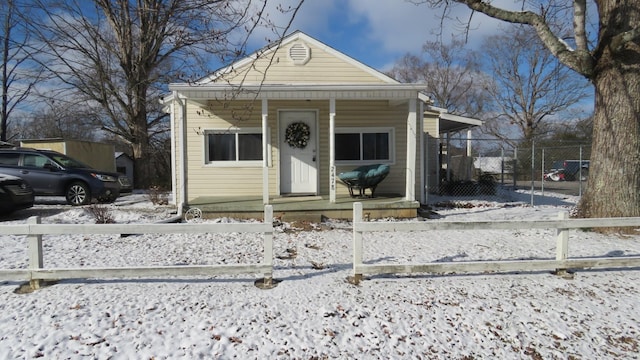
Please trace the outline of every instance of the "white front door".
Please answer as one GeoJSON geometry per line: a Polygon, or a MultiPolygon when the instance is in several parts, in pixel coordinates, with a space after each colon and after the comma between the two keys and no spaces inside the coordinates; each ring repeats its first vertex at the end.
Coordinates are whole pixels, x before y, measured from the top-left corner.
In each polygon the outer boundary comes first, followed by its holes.
{"type": "Polygon", "coordinates": [[[316,142],[317,136],[316,115],[316,111],[281,111],[279,114],[279,138],[280,160],[280,186],[281,194],[317,194],[317,149],[316,142]]]}

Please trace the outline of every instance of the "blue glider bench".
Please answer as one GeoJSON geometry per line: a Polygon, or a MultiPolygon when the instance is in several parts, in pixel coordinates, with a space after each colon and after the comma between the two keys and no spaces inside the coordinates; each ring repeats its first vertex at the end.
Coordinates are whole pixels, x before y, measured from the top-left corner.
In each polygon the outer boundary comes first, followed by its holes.
{"type": "Polygon", "coordinates": [[[384,180],[389,173],[390,169],[389,165],[379,164],[361,166],[349,172],[340,173],[338,176],[341,182],[348,186],[349,192],[351,197],[355,197],[354,190],[359,190],[359,197],[365,197],[365,189],[371,189],[371,197],[374,197],[374,193],[377,186],[380,182],[384,180]]]}

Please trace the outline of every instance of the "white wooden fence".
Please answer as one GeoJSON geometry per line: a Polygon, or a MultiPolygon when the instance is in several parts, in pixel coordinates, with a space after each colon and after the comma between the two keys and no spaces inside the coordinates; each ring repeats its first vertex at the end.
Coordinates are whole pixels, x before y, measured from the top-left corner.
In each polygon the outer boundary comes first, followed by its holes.
{"type": "MultiPolygon", "coordinates": [[[[40,281],[81,278],[118,278],[174,276],[207,276],[233,274],[262,274],[264,278],[261,287],[273,287],[273,210],[271,205],[266,205],[264,212],[264,220],[260,223],[230,223],[144,224],[40,224],[37,217],[30,218],[26,224],[0,226],[0,235],[26,235],[28,240],[29,266],[24,269],[0,269],[0,280],[29,281],[32,288],[40,288],[40,281]],[[194,265],[181,266],[74,268],[44,268],[42,236],[60,234],[166,234],[225,233],[229,232],[262,233],[264,238],[263,261],[258,264],[194,265]]],[[[640,256],[619,258],[613,257],[570,259],[568,255],[569,229],[604,227],[640,227],[640,218],[572,219],[567,219],[567,213],[561,213],[559,220],[458,222],[364,222],[362,203],[357,202],[353,208],[353,283],[360,283],[364,274],[482,272],[553,270],[563,273],[567,269],[615,267],[640,267],[640,256]],[[477,261],[417,264],[365,264],[363,260],[364,232],[380,232],[504,229],[556,229],[557,235],[556,260],[546,260],[477,261]]]]}
{"type": "Polygon", "coordinates": [[[568,219],[567,213],[560,213],[559,220],[546,220],[524,221],[519,220],[470,222],[364,222],[362,203],[358,202],[353,205],[353,276],[350,280],[357,285],[362,279],[364,274],[436,273],[463,272],[483,272],[554,270],[560,273],[565,273],[567,269],[615,267],[640,267],[640,256],[617,258],[608,257],[581,259],[569,259],[568,252],[569,229],[612,227],[640,227],[640,218],[612,218],[568,219]],[[465,262],[415,264],[363,264],[363,233],[370,232],[395,232],[449,230],[482,230],[499,229],[505,230],[526,229],[556,229],[557,233],[556,260],[475,261],[465,262]]]}
{"type": "Polygon", "coordinates": [[[260,223],[223,223],[135,224],[40,224],[39,218],[35,217],[29,218],[27,224],[11,225],[0,226],[0,235],[26,235],[28,240],[29,267],[25,269],[0,269],[0,279],[18,281],[22,280],[29,281],[32,289],[39,289],[41,281],[80,278],[110,278],[141,277],[217,275],[236,274],[250,274],[261,273],[264,277],[264,283],[258,285],[267,288],[272,286],[273,270],[273,210],[271,205],[265,205],[264,220],[260,223]],[[175,233],[186,234],[209,233],[230,233],[228,232],[263,233],[263,249],[264,255],[262,263],[256,264],[197,265],[181,266],[173,266],[98,268],[45,268],[43,258],[42,235],[67,234],[166,234],[175,233]]]}

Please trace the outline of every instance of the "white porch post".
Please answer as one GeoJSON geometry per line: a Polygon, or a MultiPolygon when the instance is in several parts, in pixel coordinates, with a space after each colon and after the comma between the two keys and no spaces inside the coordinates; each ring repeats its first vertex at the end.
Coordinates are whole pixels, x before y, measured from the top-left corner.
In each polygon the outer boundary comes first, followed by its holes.
{"type": "Polygon", "coordinates": [[[174,92],[174,99],[180,108],[178,122],[179,120],[179,134],[180,152],[179,169],[181,178],[179,182],[179,198],[177,206],[181,215],[185,205],[187,205],[187,183],[188,179],[187,168],[187,136],[186,132],[187,112],[187,98],[182,99],[179,92],[174,92]]]}
{"type": "Polygon", "coordinates": [[[336,102],[335,98],[330,98],[329,125],[329,163],[330,161],[329,177],[330,203],[336,203],[336,178],[335,155],[335,124],[336,106],[336,102]]]}
{"type": "Polygon", "coordinates": [[[263,204],[269,204],[269,180],[268,182],[269,171],[268,164],[269,166],[268,155],[269,142],[268,131],[268,99],[262,99],[262,139],[263,147],[262,151],[263,163],[263,204]]]}
{"type": "Polygon", "coordinates": [[[176,119],[176,102],[177,92],[173,90],[172,95],[172,100],[170,106],[170,126],[171,130],[170,134],[171,148],[171,168],[172,198],[171,203],[177,206],[178,205],[177,200],[178,196],[177,179],[178,175],[177,170],[178,165],[177,148],[177,139],[179,135],[178,133],[176,119]]]}
{"type": "Polygon", "coordinates": [[[407,120],[407,153],[406,157],[407,161],[406,168],[406,181],[405,200],[411,201],[415,199],[416,153],[417,145],[416,147],[417,121],[417,98],[413,98],[409,100],[409,110],[407,120]]]}
{"type": "Polygon", "coordinates": [[[421,203],[424,204],[426,203],[426,191],[427,187],[426,182],[427,180],[426,171],[428,163],[427,162],[427,157],[425,140],[424,125],[424,102],[420,101],[418,105],[418,122],[419,146],[420,151],[419,152],[420,156],[418,158],[419,163],[420,179],[420,195],[419,193],[421,203]]]}

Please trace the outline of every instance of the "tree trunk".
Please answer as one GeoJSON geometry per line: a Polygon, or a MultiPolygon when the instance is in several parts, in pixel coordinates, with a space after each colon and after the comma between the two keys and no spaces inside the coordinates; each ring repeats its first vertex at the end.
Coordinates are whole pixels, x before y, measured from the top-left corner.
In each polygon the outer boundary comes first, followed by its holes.
{"type": "Polygon", "coordinates": [[[614,55],[608,46],[598,60],[596,75],[594,79],[595,91],[595,107],[592,151],[587,188],[579,204],[579,214],[584,217],[621,217],[640,216],[640,55],[637,48],[622,49],[614,55]]]}
{"type": "Polygon", "coordinates": [[[149,152],[149,142],[148,135],[145,130],[139,129],[137,132],[136,140],[137,141],[131,144],[134,163],[134,188],[139,189],[148,189],[151,184],[151,158],[149,152]]]}

